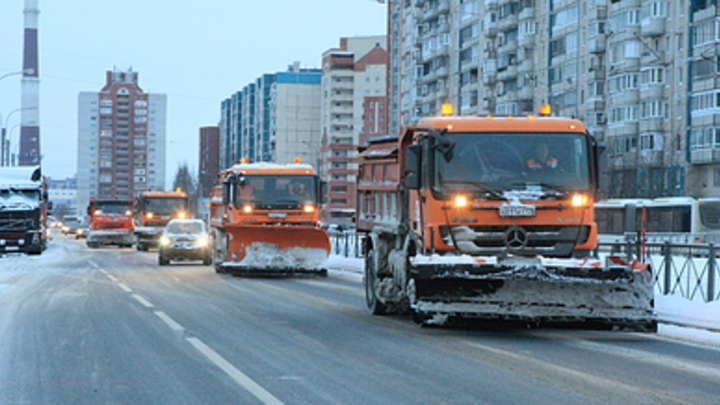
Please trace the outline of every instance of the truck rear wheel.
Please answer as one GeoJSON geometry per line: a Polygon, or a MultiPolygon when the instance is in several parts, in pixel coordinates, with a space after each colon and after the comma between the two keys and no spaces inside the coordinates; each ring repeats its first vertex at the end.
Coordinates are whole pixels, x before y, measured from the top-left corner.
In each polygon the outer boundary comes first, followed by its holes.
{"type": "Polygon", "coordinates": [[[367,308],[372,315],[383,315],[387,313],[387,308],[377,297],[375,285],[377,281],[377,264],[375,254],[371,247],[365,255],[365,271],[364,278],[366,301],[367,308]]]}

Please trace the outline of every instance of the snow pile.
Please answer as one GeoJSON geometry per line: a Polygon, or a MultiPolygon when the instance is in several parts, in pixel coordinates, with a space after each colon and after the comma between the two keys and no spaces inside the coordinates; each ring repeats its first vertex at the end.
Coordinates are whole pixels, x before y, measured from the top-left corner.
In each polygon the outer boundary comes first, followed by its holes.
{"type": "Polygon", "coordinates": [[[262,242],[254,242],[246,250],[246,254],[243,260],[238,263],[234,262],[224,262],[223,266],[238,266],[256,268],[308,269],[321,268],[323,264],[328,258],[328,254],[326,250],[321,248],[309,248],[295,247],[283,250],[279,249],[277,244],[262,242]]]}
{"type": "Polygon", "coordinates": [[[537,201],[547,196],[549,194],[544,191],[540,190],[527,189],[525,190],[509,190],[503,191],[503,197],[510,202],[510,205],[522,205],[519,201],[537,201]]]}
{"type": "Polygon", "coordinates": [[[710,302],[706,303],[701,298],[691,301],[678,295],[663,295],[657,292],[655,294],[655,310],[660,320],[672,323],[702,328],[712,329],[720,332],[720,301],[710,302]]]}

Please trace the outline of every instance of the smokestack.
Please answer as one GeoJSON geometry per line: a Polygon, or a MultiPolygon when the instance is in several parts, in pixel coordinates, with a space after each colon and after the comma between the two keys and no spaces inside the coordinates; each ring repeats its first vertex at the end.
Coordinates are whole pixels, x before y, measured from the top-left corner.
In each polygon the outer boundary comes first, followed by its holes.
{"type": "Polygon", "coordinates": [[[19,166],[31,166],[40,164],[39,104],[39,74],[38,51],[38,17],[39,13],[38,0],[24,0],[24,28],[23,73],[21,89],[21,125],[19,155],[19,166]]]}

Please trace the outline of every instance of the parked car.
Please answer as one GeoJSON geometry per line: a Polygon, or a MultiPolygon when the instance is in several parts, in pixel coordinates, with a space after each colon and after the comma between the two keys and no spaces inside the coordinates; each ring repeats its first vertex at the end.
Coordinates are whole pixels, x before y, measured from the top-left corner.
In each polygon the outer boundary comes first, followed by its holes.
{"type": "Polygon", "coordinates": [[[201,260],[205,266],[212,264],[212,250],[207,228],[204,222],[198,219],[174,219],[169,222],[165,228],[160,239],[160,246],[158,252],[158,262],[160,266],[168,265],[170,261],[187,260],[201,260]]]}

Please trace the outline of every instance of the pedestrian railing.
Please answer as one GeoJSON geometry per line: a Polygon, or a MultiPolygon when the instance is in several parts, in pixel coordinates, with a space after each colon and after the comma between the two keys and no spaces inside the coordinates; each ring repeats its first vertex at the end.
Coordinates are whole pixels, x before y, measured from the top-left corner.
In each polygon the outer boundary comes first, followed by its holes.
{"type": "Polygon", "coordinates": [[[704,243],[674,243],[670,241],[639,244],[632,240],[625,242],[601,243],[598,249],[598,256],[602,258],[608,254],[618,255],[628,260],[636,258],[649,264],[653,272],[655,291],[665,295],[678,295],[689,300],[701,299],[706,302],[716,301],[720,299],[720,290],[717,285],[717,281],[720,277],[720,266],[718,266],[718,256],[720,250],[714,242],[704,243]]]}
{"type": "Polygon", "coordinates": [[[333,254],[350,258],[358,258],[362,257],[362,251],[361,246],[365,235],[351,231],[344,232],[338,231],[334,231],[332,232],[327,232],[330,238],[331,248],[331,254],[333,254]]]}

